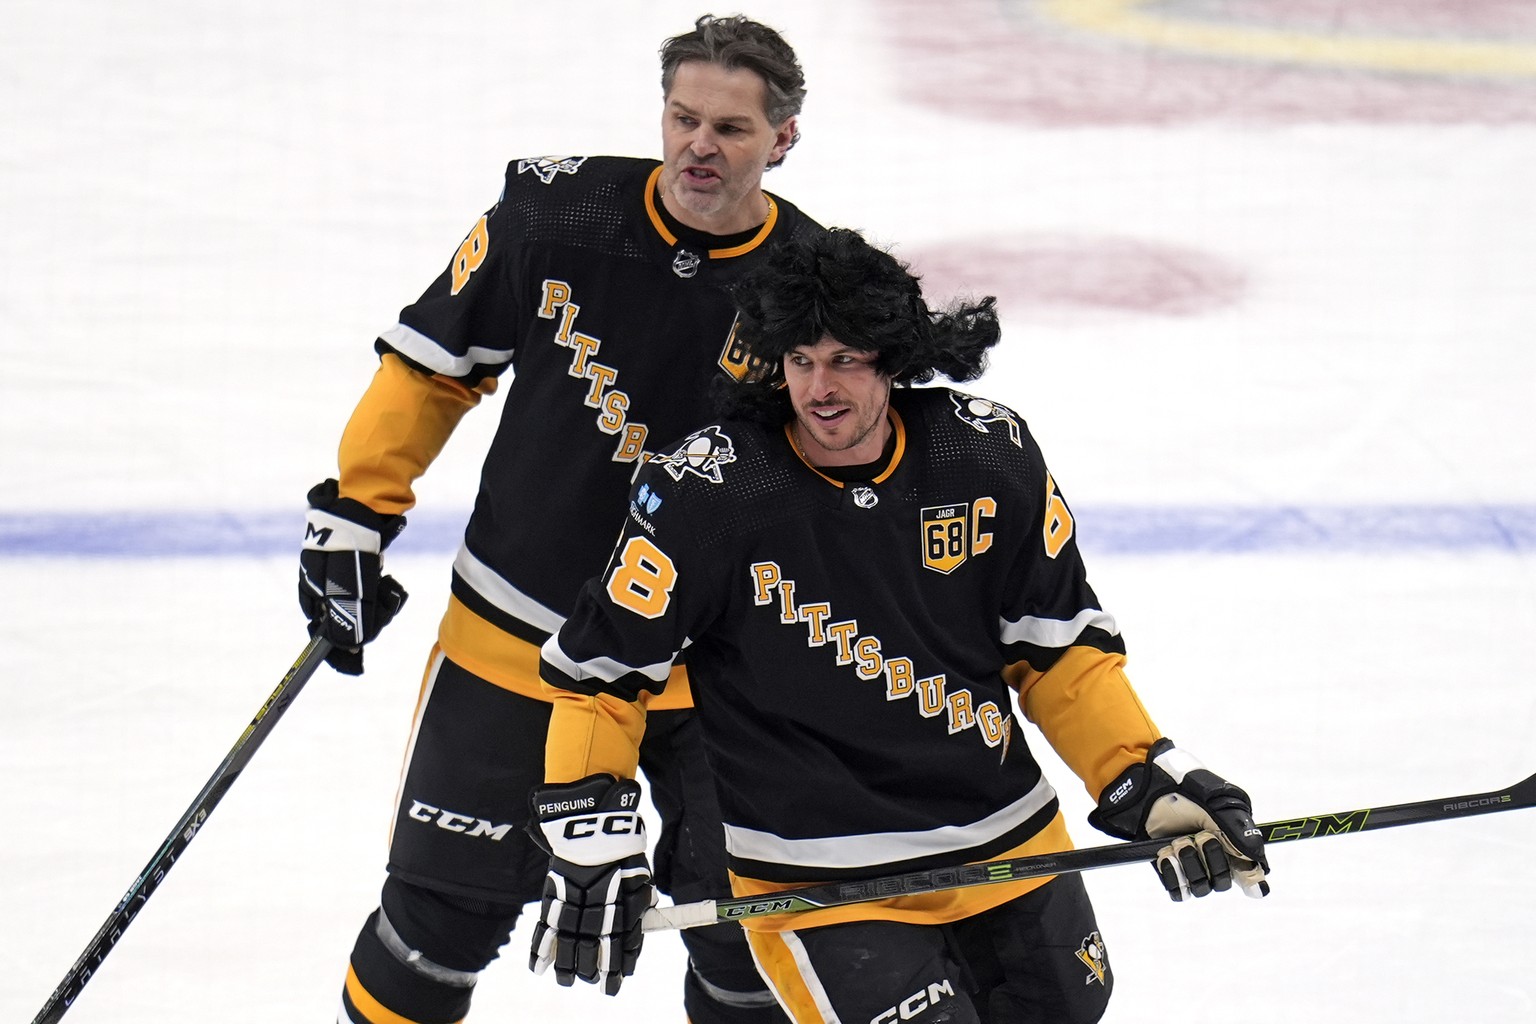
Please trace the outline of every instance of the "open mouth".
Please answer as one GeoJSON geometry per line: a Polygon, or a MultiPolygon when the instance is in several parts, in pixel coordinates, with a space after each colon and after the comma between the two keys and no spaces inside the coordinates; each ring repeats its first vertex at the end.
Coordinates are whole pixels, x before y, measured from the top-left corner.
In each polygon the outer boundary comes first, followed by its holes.
{"type": "Polygon", "coordinates": [[[811,409],[810,412],[819,424],[831,426],[837,424],[850,413],[846,408],[838,408],[834,409],[811,409]]]}

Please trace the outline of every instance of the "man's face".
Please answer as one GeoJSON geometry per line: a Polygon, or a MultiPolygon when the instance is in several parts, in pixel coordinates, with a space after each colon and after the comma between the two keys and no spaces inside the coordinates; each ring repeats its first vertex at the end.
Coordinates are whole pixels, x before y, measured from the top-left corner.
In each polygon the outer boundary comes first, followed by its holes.
{"type": "Polygon", "coordinates": [[[787,151],[794,135],[794,118],[776,126],[769,123],[765,113],[766,84],[757,73],[744,69],[727,70],[712,63],[689,61],[677,66],[665,103],[662,123],[664,164],[660,185],[667,211],[688,226],[719,235],[750,229],[765,220],[767,207],[760,190],[764,169],[787,151]]]}
{"type": "Polygon", "coordinates": [[[851,348],[826,335],[815,346],[793,348],[784,359],[784,373],[796,419],[794,433],[804,455],[815,466],[857,465],[878,460],[892,428],[886,415],[892,382],[875,369],[876,353],[851,348]]]}

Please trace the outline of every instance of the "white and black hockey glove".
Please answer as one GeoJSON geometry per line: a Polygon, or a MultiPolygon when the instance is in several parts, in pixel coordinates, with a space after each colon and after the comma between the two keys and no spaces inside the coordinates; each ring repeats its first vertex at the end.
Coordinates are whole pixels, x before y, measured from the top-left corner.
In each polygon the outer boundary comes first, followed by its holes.
{"type": "Polygon", "coordinates": [[[529,969],[542,975],[553,963],[558,983],[569,987],[576,979],[600,985],[608,996],[618,993],[623,978],[633,974],[643,941],[642,917],[657,902],[646,852],[646,834],[639,810],[641,787],[634,780],[616,781],[607,774],[596,774],[574,783],[544,785],[531,794],[532,819],[528,829],[537,844],[552,856],[540,914],[532,939],[529,969]]]}
{"type": "Polygon", "coordinates": [[[391,577],[382,574],[382,553],[405,526],[404,516],[381,516],[356,500],[339,498],[337,480],[329,479],[309,490],[306,530],[300,557],[299,599],[312,636],[323,636],[334,645],[326,660],[339,672],[358,676],[364,671],[362,650],[398,612],[408,596],[403,587],[391,577]]]}
{"type": "Polygon", "coordinates": [[[1200,761],[1162,737],[1151,748],[1145,763],[1130,767],[1104,790],[1097,808],[1088,815],[1091,825],[1125,841],[1179,836],[1159,852],[1153,864],[1170,897],[1176,902],[1230,889],[1234,879],[1248,896],[1264,897],[1269,891],[1263,833],[1254,823],[1250,799],[1243,790],[1209,771],[1200,761]]]}

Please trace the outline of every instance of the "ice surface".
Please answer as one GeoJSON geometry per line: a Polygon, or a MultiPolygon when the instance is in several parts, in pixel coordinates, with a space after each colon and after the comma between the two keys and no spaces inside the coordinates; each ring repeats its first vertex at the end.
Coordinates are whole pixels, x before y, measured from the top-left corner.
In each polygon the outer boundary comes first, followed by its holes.
{"type": "MultiPolygon", "coordinates": [[[[768,185],[823,221],[861,228],[924,268],[933,287],[997,292],[1007,340],[977,391],[1023,410],[1076,512],[1095,586],[1128,635],[1132,677],[1163,730],[1251,791],[1264,820],[1496,789],[1536,771],[1536,700],[1527,653],[1536,611],[1536,243],[1535,134],[1531,73],[1366,76],[1217,57],[1168,56],[1052,23],[1050,3],[947,4],[949,32],[933,28],[935,4],[764,0],[748,12],[785,30],[809,70],[803,141],[768,185]],[[1138,74],[1156,105],[1114,108],[1138,74]]],[[[0,44],[0,319],[0,651],[0,771],[9,782],[0,851],[0,1020],[29,1021],[303,646],[287,531],[308,485],[330,472],[341,426],[372,369],[371,340],[428,281],[497,190],[506,159],[544,153],[656,153],[656,45],[705,9],[668,0],[570,5],[11,0],[0,44]]],[[[418,675],[447,593],[448,553],[497,412],[474,413],[419,489],[422,511],[390,561],[413,600],[369,653],[365,680],[318,674],[69,1013],[71,1023],[329,1021],[348,950],[382,878],[383,841],[418,675]]],[[[1119,983],[1107,1021],[1535,1022],[1536,811],[1275,847],[1272,897],[1169,905],[1149,871],[1119,868],[1087,876],[1119,983]]],[[[618,1000],[527,975],[523,928],[481,983],[474,1020],[681,1021],[678,940],[657,934],[618,1000]]],[[[1417,36],[1424,53],[1464,32],[1530,57],[1530,26],[1506,20],[1403,24],[1412,4],[1374,30],[1417,36]]],[[[1081,787],[1043,751],[1080,843],[1095,844],[1081,787]]],[[[1220,17],[1222,5],[1184,5],[1184,17],[1220,17]]]]}

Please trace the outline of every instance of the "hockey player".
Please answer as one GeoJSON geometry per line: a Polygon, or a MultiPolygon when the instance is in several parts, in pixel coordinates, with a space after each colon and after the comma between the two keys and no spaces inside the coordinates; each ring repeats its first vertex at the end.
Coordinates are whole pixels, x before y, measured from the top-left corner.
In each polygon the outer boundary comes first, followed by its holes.
{"type": "MultiPolygon", "coordinates": [[[[547,757],[549,783],[535,792],[534,815],[552,859],[530,964],[598,983],[632,970],[641,947],[640,916],[652,902],[634,774],[650,695],[666,692],[673,658],[683,651],[723,810],[734,894],[757,895],[795,886],[1069,850],[1071,844],[1058,802],[1012,712],[1009,693],[1099,803],[1089,820],[1117,838],[1174,836],[1155,863],[1174,900],[1240,885],[1257,896],[1267,892],[1265,852],[1246,795],[1161,736],[1125,676],[1121,633],[1087,582],[1072,515],[1022,418],[1006,406],[943,387],[911,388],[938,375],[974,380],[999,332],[992,299],[934,314],[907,268],[851,231],[835,230],[784,248],[739,288],[741,344],[767,371],[738,389],[734,417],[698,431],[645,467],[631,493],[627,523],[604,574],[587,584],[572,615],[543,648],[541,670],[554,703],[547,757]]],[[[754,958],[794,1022],[1071,1022],[1099,1020],[1112,990],[1112,970],[1082,881],[1074,873],[747,921],[754,958]]]]}
{"type": "MultiPolygon", "coordinates": [[[[499,429],[485,458],[479,495],[453,566],[451,598],[428,662],[409,745],[379,907],[360,930],[345,977],[342,1024],[444,1024],[465,1018],[478,974],[504,945],[524,903],[540,899],[547,860],[526,834],[529,791],[541,781],[549,705],[537,678],[538,648],[570,612],[581,583],[601,569],[635,470],[657,445],[706,421],[709,380],[745,370],[732,336],[735,310],[726,288],[777,242],[822,229],[792,205],[762,190],[761,179],[794,146],[805,84],[795,53],[774,30],[743,17],[705,18],[661,47],[663,161],[608,157],[514,159],[498,203],[478,219],[441,274],[376,342],[381,364],[340,439],[339,476],[312,489],[299,590],[312,627],[337,645],[329,661],[342,672],[361,673],[362,649],[395,614],[406,594],[381,566],[381,556],[414,504],[413,481],[427,469],[461,418],[510,371],[499,429]]],[[[701,767],[685,678],[653,706],[653,734],[642,760],[665,825],[657,852],[658,883],[677,898],[702,897],[727,884],[714,791],[701,767]]],[[[722,933],[686,937],[691,965],[683,995],[692,1024],[782,1021],[741,940],[722,933]]]]}

